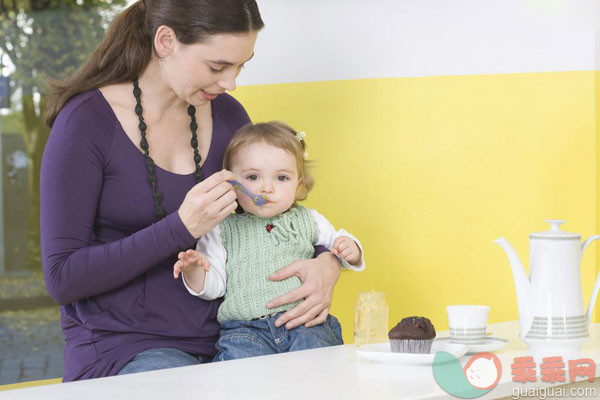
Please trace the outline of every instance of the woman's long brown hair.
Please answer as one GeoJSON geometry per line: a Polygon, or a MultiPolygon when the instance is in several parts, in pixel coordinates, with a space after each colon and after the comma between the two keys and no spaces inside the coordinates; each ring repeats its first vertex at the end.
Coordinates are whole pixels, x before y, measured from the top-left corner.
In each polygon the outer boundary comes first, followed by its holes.
{"type": "Polygon", "coordinates": [[[108,85],[130,81],[141,74],[151,60],[153,50],[153,38],[158,28],[163,25],[171,27],[174,31],[178,40],[184,44],[200,43],[211,35],[222,33],[242,33],[259,30],[264,26],[255,0],[139,0],[124,11],[112,24],[105,36],[88,61],[70,77],[62,81],[47,81],[48,105],[46,112],[46,123],[51,127],[57,115],[69,99],[86,91],[108,85]]]}

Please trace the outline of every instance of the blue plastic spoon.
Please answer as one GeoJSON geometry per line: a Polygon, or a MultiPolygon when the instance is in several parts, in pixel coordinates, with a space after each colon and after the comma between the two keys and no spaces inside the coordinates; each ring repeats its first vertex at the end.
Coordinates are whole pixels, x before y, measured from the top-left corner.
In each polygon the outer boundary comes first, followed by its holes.
{"type": "Polygon", "coordinates": [[[231,180],[229,181],[228,181],[234,188],[235,189],[239,190],[251,198],[255,205],[260,206],[265,205],[268,201],[268,197],[265,195],[258,195],[251,192],[244,186],[239,182],[235,180],[231,180]]]}

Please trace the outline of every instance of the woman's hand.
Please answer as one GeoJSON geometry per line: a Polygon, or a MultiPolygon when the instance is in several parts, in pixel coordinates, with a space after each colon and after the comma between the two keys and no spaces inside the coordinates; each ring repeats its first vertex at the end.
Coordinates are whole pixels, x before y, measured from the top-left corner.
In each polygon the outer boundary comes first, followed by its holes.
{"type": "Polygon", "coordinates": [[[268,278],[276,281],[285,279],[295,275],[303,282],[302,286],[272,300],[267,304],[267,308],[274,308],[304,298],[304,301],[279,317],[275,323],[278,327],[285,324],[287,329],[292,329],[303,324],[307,327],[318,325],[325,322],[331,305],[334,288],[340,274],[340,264],[337,258],[328,252],[322,253],[315,259],[296,261],[278,271],[268,278]]]}
{"type": "Polygon", "coordinates": [[[223,169],[197,184],[189,190],[185,197],[183,202],[178,211],[180,217],[183,223],[193,237],[198,238],[202,236],[215,227],[222,220],[237,208],[237,196],[231,184],[227,181],[235,179],[233,173],[227,170],[223,169]]]}

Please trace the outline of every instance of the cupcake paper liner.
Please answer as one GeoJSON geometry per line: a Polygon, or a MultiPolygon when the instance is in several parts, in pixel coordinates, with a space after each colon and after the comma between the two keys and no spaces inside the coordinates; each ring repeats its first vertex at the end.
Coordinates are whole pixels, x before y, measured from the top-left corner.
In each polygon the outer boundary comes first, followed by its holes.
{"type": "Polygon", "coordinates": [[[390,342],[392,352],[407,353],[412,353],[429,354],[430,352],[433,341],[433,339],[426,340],[404,339],[391,339],[390,342]]]}

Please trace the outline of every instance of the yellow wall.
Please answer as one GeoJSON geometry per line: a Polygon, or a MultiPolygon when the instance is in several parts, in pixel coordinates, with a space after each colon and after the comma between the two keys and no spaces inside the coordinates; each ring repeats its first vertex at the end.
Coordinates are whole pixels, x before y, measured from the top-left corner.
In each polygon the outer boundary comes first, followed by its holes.
{"type": "MultiPolygon", "coordinates": [[[[563,229],[588,236],[600,230],[597,222],[596,169],[597,101],[600,97],[596,84],[597,71],[574,72],[509,74],[376,79],[245,86],[233,93],[245,106],[254,121],[280,119],[306,132],[309,157],[318,161],[315,171],[316,185],[305,204],[318,209],[338,227],[343,227],[359,237],[366,251],[367,270],[360,273],[343,273],[336,290],[332,312],[342,321],[345,341],[352,342],[353,306],[358,292],[373,289],[385,292],[390,309],[390,326],[409,315],[424,315],[430,318],[438,330],[448,329],[445,305],[458,303],[491,305],[490,323],[518,319],[516,298],[509,264],[502,250],[491,241],[502,235],[511,242],[527,266],[529,257],[528,232],[547,230],[546,218],[568,219],[563,229]]],[[[585,303],[589,299],[595,276],[594,254],[585,254],[582,271],[585,303]]]]}

